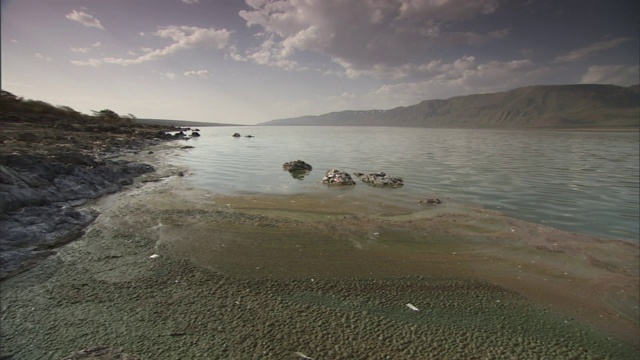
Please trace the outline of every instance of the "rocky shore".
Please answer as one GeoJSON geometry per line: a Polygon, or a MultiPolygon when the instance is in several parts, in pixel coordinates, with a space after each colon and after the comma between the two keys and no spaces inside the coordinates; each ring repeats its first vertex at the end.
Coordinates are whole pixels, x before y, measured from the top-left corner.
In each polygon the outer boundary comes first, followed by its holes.
{"type": "Polygon", "coordinates": [[[39,260],[54,253],[54,249],[81,236],[84,228],[94,220],[97,214],[88,208],[77,208],[87,201],[120,191],[123,187],[133,184],[135,177],[155,171],[153,166],[135,161],[115,160],[117,156],[140,152],[143,148],[169,140],[190,138],[179,129],[123,122],[114,124],[54,116],[0,112],[0,121],[2,125],[0,155],[0,265],[0,280],[31,267],[39,260]]]}

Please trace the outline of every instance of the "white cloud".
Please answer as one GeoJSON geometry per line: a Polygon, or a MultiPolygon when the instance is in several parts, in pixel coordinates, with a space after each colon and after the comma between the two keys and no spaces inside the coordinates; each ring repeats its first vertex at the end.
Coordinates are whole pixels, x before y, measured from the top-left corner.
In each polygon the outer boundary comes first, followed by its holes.
{"type": "Polygon", "coordinates": [[[587,57],[593,53],[598,52],[612,48],[618,46],[623,43],[632,40],[628,38],[618,38],[610,40],[597,42],[585,47],[572,51],[567,54],[559,56],[555,59],[555,62],[573,62],[581,60],[587,57]]]}
{"type": "Polygon", "coordinates": [[[167,73],[160,74],[167,78],[171,80],[173,80],[177,79],[178,75],[176,74],[171,72],[167,72],[167,73]]]}
{"type": "Polygon", "coordinates": [[[246,0],[252,10],[244,10],[239,13],[249,26],[259,26],[264,33],[261,45],[242,54],[236,50],[230,54],[232,59],[291,69],[299,69],[300,65],[294,61],[297,53],[308,51],[323,55],[343,68],[346,75],[353,77],[365,74],[379,77],[402,72],[418,58],[427,62],[435,60],[432,49],[437,46],[477,45],[509,36],[509,29],[495,29],[486,33],[449,31],[449,23],[462,21],[494,12],[498,7],[498,0],[397,0],[393,1],[293,0],[246,0]]]}
{"type": "Polygon", "coordinates": [[[92,46],[97,48],[98,47],[102,46],[101,45],[101,42],[97,42],[92,45],[92,46]]]}
{"type": "Polygon", "coordinates": [[[18,40],[12,39],[9,40],[13,43],[19,43],[18,40]]]}
{"type": "Polygon", "coordinates": [[[464,56],[451,63],[444,63],[436,61],[413,67],[407,67],[406,72],[420,72],[422,80],[396,83],[383,85],[364,94],[345,93],[326,99],[327,103],[332,104],[333,111],[348,109],[389,109],[400,105],[404,106],[411,105],[430,99],[446,99],[454,96],[505,91],[517,87],[529,85],[552,71],[548,68],[539,66],[527,60],[504,61],[506,62],[493,61],[478,63],[477,59],[471,56],[464,56]]]}
{"type": "Polygon", "coordinates": [[[182,0],[183,3],[188,4],[195,4],[199,3],[199,0],[182,0]]]}
{"type": "Polygon", "coordinates": [[[595,65],[589,67],[586,73],[582,76],[581,83],[590,84],[611,84],[623,86],[628,86],[640,83],[640,66],[634,65],[613,65],[599,66],[595,65]]]}
{"type": "Polygon", "coordinates": [[[243,55],[240,54],[235,46],[230,48],[229,55],[233,60],[245,62],[250,61],[260,65],[264,65],[273,67],[277,67],[288,70],[299,70],[303,68],[295,61],[288,58],[288,51],[285,45],[274,40],[274,35],[269,35],[267,40],[264,41],[259,47],[251,49],[243,55]]]}
{"type": "Polygon", "coordinates": [[[43,55],[39,53],[35,53],[35,55],[34,56],[39,59],[48,61],[52,61],[52,59],[43,55]]]}
{"type": "Polygon", "coordinates": [[[474,1],[462,0],[400,0],[400,16],[404,18],[423,19],[427,18],[451,21],[462,21],[476,16],[479,14],[489,14],[495,12],[499,5],[497,0],[478,0],[474,1]]]}
{"type": "Polygon", "coordinates": [[[104,28],[99,20],[88,14],[82,11],[74,10],[72,12],[66,15],[66,18],[80,23],[88,27],[94,27],[99,29],[104,30],[104,28]]]}
{"type": "Polygon", "coordinates": [[[87,47],[79,48],[75,47],[71,47],[71,51],[73,52],[80,53],[88,53],[90,50],[91,49],[87,47]]]}
{"type": "Polygon", "coordinates": [[[208,79],[210,76],[209,72],[206,70],[194,70],[192,71],[188,71],[184,73],[184,76],[189,77],[197,77],[205,79],[208,79]]]}
{"type": "Polygon", "coordinates": [[[81,66],[88,66],[97,67],[103,64],[102,60],[98,59],[90,59],[85,61],[77,60],[71,60],[70,63],[74,65],[81,66]]]}
{"type": "Polygon", "coordinates": [[[194,48],[207,48],[222,49],[227,45],[231,32],[225,29],[220,30],[216,30],[212,28],[203,28],[183,26],[169,26],[160,29],[150,35],[171,40],[171,44],[163,48],[157,49],[143,48],[141,49],[147,53],[136,58],[125,58],[107,57],[100,59],[93,59],[84,62],[80,61],[71,61],[76,65],[83,65],[98,66],[103,64],[134,65],[167,57],[179,51],[194,48]]]}

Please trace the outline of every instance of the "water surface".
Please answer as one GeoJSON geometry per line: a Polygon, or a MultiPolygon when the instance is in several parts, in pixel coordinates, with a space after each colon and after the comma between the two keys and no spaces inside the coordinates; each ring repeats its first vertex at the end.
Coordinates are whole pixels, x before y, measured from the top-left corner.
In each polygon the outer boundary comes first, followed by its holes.
{"type": "Polygon", "coordinates": [[[179,155],[175,162],[188,165],[194,171],[190,179],[195,185],[222,194],[309,194],[332,196],[346,192],[357,197],[375,198],[384,203],[419,207],[418,199],[437,197],[443,200],[466,203],[501,211],[511,216],[565,230],[637,241],[639,236],[639,133],[554,131],[483,130],[365,127],[209,127],[200,129],[202,137],[190,141],[196,147],[179,155]],[[374,188],[361,183],[347,189],[331,188],[319,182],[329,168],[365,173],[381,171],[404,178],[405,187],[395,189],[374,188]],[[282,169],[282,163],[300,158],[313,166],[313,171],[302,179],[296,179],[282,169]],[[234,132],[255,137],[232,138],[234,132]]]}

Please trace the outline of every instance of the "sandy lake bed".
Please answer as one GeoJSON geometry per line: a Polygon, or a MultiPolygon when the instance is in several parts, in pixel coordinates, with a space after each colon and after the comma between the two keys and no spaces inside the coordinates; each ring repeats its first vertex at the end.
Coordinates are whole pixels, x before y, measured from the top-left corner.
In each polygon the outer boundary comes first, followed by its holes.
{"type": "Polygon", "coordinates": [[[136,160],[153,164],[159,171],[139,177],[132,187],[89,204],[101,214],[80,239],[61,248],[34,268],[2,282],[2,355],[12,359],[59,359],[91,346],[106,346],[145,359],[349,359],[532,359],[636,359],[639,355],[639,253],[638,244],[566,232],[508,217],[499,213],[449,202],[400,207],[356,197],[336,188],[324,195],[224,196],[193,187],[188,181],[189,171],[169,165],[165,159],[178,149],[158,149],[152,154],[138,154],[136,160]]]}

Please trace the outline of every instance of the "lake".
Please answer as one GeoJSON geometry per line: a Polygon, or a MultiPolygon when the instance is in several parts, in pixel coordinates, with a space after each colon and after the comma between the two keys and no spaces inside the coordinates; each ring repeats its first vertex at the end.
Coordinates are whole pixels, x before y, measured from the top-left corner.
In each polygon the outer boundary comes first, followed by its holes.
{"type": "Polygon", "coordinates": [[[418,207],[420,199],[433,198],[500,211],[510,216],[560,229],[611,238],[638,241],[640,234],[639,178],[640,138],[638,132],[546,131],[441,129],[376,127],[252,127],[205,127],[200,129],[201,137],[189,141],[195,148],[181,153],[172,161],[189,167],[193,173],[189,178],[194,185],[217,193],[233,195],[267,194],[272,195],[305,194],[333,196],[346,191],[352,196],[374,199],[382,204],[393,204],[418,207]],[[381,171],[404,179],[404,187],[394,189],[370,187],[354,177],[353,172],[371,173],[381,171]],[[328,187],[320,182],[325,172],[333,167],[351,173],[358,185],[347,188],[328,187]],[[282,163],[299,159],[313,165],[313,171],[302,179],[296,179],[282,169],[282,163]],[[231,136],[236,132],[243,134],[239,139],[231,136]]]}

